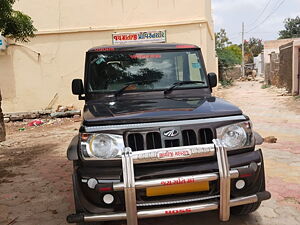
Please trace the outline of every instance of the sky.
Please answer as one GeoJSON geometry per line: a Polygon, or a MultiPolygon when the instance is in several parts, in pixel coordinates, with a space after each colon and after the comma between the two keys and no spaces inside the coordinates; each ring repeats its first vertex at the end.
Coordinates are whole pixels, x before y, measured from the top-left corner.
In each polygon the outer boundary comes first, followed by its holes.
{"type": "Polygon", "coordinates": [[[221,28],[225,29],[231,42],[236,43],[241,43],[242,22],[245,21],[245,39],[247,40],[251,37],[258,38],[264,40],[274,40],[278,39],[278,32],[284,29],[284,19],[289,17],[294,18],[300,15],[300,0],[212,0],[212,4],[215,27],[215,32],[218,32],[221,28]]]}

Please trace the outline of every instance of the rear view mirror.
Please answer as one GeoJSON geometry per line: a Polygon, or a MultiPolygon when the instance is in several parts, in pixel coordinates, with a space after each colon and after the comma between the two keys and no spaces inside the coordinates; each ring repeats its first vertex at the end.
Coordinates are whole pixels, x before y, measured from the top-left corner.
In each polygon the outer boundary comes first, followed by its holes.
{"type": "Polygon", "coordinates": [[[78,95],[80,100],[83,98],[81,97],[83,96],[80,96],[84,94],[84,90],[83,83],[81,79],[74,79],[72,82],[72,92],[74,95],[78,95]]]}
{"type": "Polygon", "coordinates": [[[208,77],[210,88],[216,87],[217,85],[217,75],[214,73],[210,73],[209,72],[208,77]]]}

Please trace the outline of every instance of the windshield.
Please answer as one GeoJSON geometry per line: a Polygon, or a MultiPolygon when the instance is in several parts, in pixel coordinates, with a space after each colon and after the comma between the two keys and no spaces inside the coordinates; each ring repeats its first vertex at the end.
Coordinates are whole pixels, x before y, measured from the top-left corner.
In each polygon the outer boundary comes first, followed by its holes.
{"type": "Polygon", "coordinates": [[[89,92],[108,93],[121,91],[119,90],[125,87],[125,91],[145,91],[164,90],[170,88],[175,82],[190,81],[203,81],[193,83],[191,82],[176,88],[177,89],[195,88],[208,87],[202,62],[199,56],[199,50],[178,50],[176,51],[156,51],[141,53],[143,52],[109,52],[93,53],[89,55],[88,62],[88,82],[87,87],[89,92]]]}

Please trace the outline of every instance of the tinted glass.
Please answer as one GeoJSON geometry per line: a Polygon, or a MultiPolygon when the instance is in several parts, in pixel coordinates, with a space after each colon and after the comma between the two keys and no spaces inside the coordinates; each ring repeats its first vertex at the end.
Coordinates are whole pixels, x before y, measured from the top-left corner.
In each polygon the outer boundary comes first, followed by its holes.
{"type": "Polygon", "coordinates": [[[179,50],[181,51],[159,52],[136,53],[124,52],[94,53],[89,56],[88,60],[88,91],[104,93],[117,91],[129,84],[131,84],[125,91],[140,91],[163,90],[168,88],[176,82],[183,81],[203,81],[204,83],[189,84],[177,88],[188,88],[207,87],[203,65],[199,57],[199,52],[195,50],[188,51],[186,50],[179,50]]]}

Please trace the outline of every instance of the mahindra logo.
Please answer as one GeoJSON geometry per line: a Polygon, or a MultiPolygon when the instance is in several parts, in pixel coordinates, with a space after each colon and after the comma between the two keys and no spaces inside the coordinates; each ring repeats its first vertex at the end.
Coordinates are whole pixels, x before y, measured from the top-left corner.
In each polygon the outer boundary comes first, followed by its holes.
{"type": "Polygon", "coordinates": [[[178,135],[179,133],[177,130],[173,129],[171,130],[165,131],[163,134],[164,136],[169,137],[174,137],[178,135]]]}

